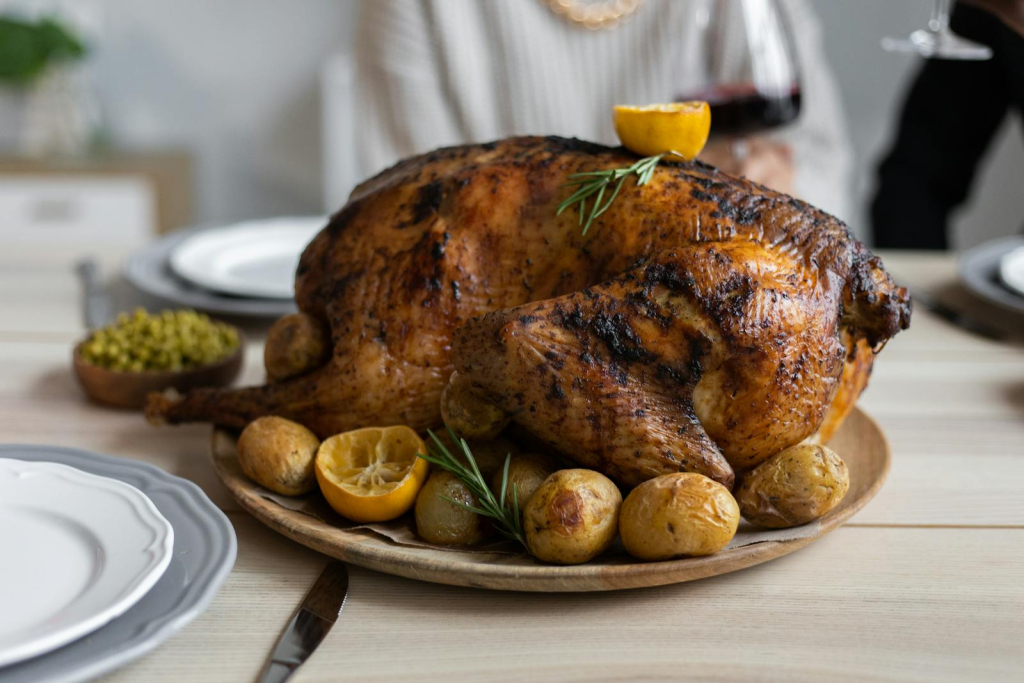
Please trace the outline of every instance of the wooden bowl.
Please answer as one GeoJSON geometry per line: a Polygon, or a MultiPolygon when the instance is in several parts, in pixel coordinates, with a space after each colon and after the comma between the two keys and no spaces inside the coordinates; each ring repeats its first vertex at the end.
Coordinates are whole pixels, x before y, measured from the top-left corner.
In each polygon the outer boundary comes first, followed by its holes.
{"type": "Polygon", "coordinates": [[[172,388],[182,392],[201,387],[222,387],[230,385],[238,376],[243,366],[245,340],[241,332],[236,329],[239,340],[238,348],[229,356],[213,364],[177,371],[150,371],[134,372],[113,370],[87,362],[81,355],[81,349],[88,338],[78,343],[73,349],[73,368],[78,381],[89,398],[98,403],[118,408],[139,409],[144,407],[148,394],[172,388]]]}

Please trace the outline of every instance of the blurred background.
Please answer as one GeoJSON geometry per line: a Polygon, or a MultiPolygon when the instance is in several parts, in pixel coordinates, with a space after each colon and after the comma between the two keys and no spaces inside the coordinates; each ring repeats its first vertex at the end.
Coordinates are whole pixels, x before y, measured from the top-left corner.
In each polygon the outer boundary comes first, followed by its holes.
{"type": "MultiPolygon", "coordinates": [[[[112,231],[144,221],[156,232],[194,224],[220,224],[261,216],[323,214],[338,209],[357,180],[378,169],[360,168],[353,142],[365,127],[353,105],[355,83],[353,59],[358,0],[174,0],[76,0],[69,2],[0,1],[0,16],[57,17],[86,47],[83,57],[73,59],[67,83],[0,84],[0,221],[96,220],[99,215],[112,231]],[[72,195],[87,186],[92,208],[83,210],[72,195]],[[55,108],[66,120],[42,124],[55,108]],[[69,171],[80,174],[73,187],[62,185],[69,171]]],[[[882,51],[881,37],[908,33],[921,26],[931,8],[931,0],[811,0],[820,22],[822,46],[835,78],[853,157],[841,215],[861,237],[868,237],[868,213],[879,161],[891,141],[904,94],[923,61],[919,56],[882,51]]],[[[1006,117],[980,170],[967,205],[954,214],[951,245],[960,249],[1019,231],[1024,213],[1024,144],[1018,119],[1006,117]]],[[[946,107],[972,107],[951,89],[946,107]]],[[[956,140],[936,140],[936,145],[956,144],[956,140]]]]}

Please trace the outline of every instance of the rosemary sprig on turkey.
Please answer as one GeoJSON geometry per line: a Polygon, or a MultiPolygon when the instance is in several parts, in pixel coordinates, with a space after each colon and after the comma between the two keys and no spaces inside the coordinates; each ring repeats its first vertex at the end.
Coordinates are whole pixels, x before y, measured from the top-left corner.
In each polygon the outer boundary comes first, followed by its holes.
{"type": "Polygon", "coordinates": [[[419,454],[421,458],[450,472],[463,482],[478,501],[478,505],[474,505],[442,496],[443,499],[457,506],[495,520],[495,526],[500,533],[510,539],[518,542],[526,548],[526,543],[519,503],[518,486],[513,483],[510,500],[506,500],[510,460],[510,454],[506,456],[501,481],[500,494],[496,497],[489,487],[476,462],[466,441],[457,437],[449,427],[448,433],[460,452],[461,457],[454,455],[433,431],[427,430],[430,440],[427,445],[428,454],[419,454]]]}
{"type": "Polygon", "coordinates": [[[614,108],[613,120],[617,135],[625,148],[643,157],[630,166],[608,170],[577,173],[569,176],[569,182],[563,187],[575,187],[574,192],[558,205],[557,215],[561,215],[569,207],[578,204],[579,224],[583,226],[582,234],[586,235],[595,220],[608,210],[629,177],[635,175],[637,187],[649,182],[657,165],[663,160],[691,160],[697,157],[707,141],[711,123],[710,107],[706,101],[694,101],[642,106],[619,105],[614,108]]]}
{"type": "Polygon", "coordinates": [[[607,170],[576,173],[569,176],[569,181],[562,186],[578,188],[560,204],[555,215],[560,215],[571,206],[578,204],[579,224],[583,226],[582,234],[586,235],[594,221],[608,209],[620,192],[625,181],[632,175],[636,175],[636,186],[642,186],[648,183],[657,165],[669,152],[642,158],[630,166],[607,170]],[[588,208],[589,200],[589,214],[584,223],[584,216],[588,208]],[[614,190],[606,197],[607,191],[614,185],[614,190]]]}

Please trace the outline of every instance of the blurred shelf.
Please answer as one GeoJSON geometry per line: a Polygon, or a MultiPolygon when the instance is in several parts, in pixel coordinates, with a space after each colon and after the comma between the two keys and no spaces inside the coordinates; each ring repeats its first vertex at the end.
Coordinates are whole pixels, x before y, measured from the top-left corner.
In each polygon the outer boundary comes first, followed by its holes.
{"type": "Polygon", "coordinates": [[[128,239],[166,232],[192,223],[194,218],[194,201],[193,160],[188,152],[177,150],[161,150],[142,152],[111,151],[80,157],[56,157],[38,158],[0,154],[0,233],[13,238],[51,242],[57,239],[85,242],[99,237],[128,239]]]}

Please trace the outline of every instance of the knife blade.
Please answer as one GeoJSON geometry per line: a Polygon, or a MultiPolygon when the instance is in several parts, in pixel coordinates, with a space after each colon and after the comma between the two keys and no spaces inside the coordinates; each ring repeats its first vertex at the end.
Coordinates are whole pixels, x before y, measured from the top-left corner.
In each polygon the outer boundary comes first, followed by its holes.
{"type": "Polygon", "coordinates": [[[332,561],[325,568],[305,598],[278,641],[258,679],[258,683],[283,683],[307,660],[327,634],[342,612],[347,596],[349,580],[346,565],[340,561],[332,561]]]}

